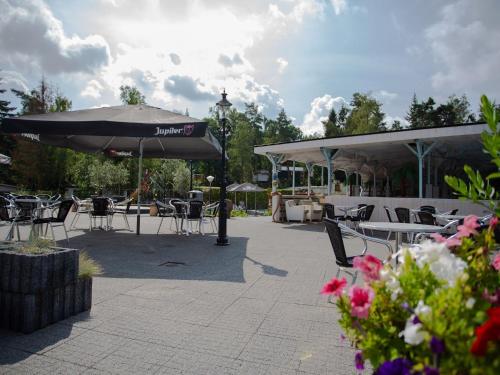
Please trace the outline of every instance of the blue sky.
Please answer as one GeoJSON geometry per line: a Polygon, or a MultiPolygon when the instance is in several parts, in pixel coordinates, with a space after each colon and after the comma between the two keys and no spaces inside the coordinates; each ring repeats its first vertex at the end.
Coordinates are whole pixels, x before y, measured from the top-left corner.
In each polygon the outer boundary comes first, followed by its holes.
{"type": "Polygon", "coordinates": [[[354,92],[369,93],[381,102],[389,126],[394,119],[404,120],[413,92],[421,99],[431,96],[441,103],[451,94],[467,94],[474,110],[478,108],[479,97],[483,92],[494,98],[500,98],[500,79],[497,73],[500,65],[500,25],[496,20],[500,10],[500,2],[493,0],[426,1],[422,0],[357,0],[242,0],[180,1],[90,0],[86,1],[40,0],[0,0],[0,74],[4,88],[31,89],[43,75],[73,101],[73,109],[119,104],[119,85],[134,84],[145,94],[149,104],[183,112],[187,107],[191,115],[202,118],[218,99],[222,88],[226,89],[232,102],[241,109],[244,102],[256,102],[264,114],[274,117],[282,106],[305,133],[322,132],[321,122],[332,108],[349,102],[354,92]]]}

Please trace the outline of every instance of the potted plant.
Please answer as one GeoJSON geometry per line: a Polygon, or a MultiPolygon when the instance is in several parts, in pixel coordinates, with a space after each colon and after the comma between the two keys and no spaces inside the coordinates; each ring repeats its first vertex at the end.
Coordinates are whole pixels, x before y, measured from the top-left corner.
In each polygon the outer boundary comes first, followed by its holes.
{"type": "Polygon", "coordinates": [[[388,263],[384,265],[376,258],[370,255],[354,258],[353,266],[362,272],[366,283],[362,286],[354,285],[346,292],[346,280],[334,278],[323,287],[322,293],[337,296],[337,305],[341,314],[340,323],[346,335],[359,350],[355,357],[355,365],[358,370],[364,369],[364,360],[368,360],[375,370],[375,374],[500,374],[500,247],[496,234],[500,212],[500,193],[493,188],[492,180],[500,178],[500,131],[495,106],[482,96],[482,111],[491,131],[482,133],[483,146],[498,170],[484,179],[479,172],[474,171],[468,166],[463,167],[469,178],[467,182],[454,177],[447,177],[446,181],[462,199],[469,199],[488,208],[492,215],[489,224],[480,225],[478,218],[472,215],[466,217],[453,237],[445,238],[438,234],[433,235],[433,239],[401,250],[397,254],[400,263],[397,267],[388,263]]]}
{"type": "Polygon", "coordinates": [[[99,274],[101,268],[85,254],[76,249],[71,249],[56,247],[53,241],[39,238],[25,243],[15,242],[0,242],[0,327],[25,333],[29,333],[71,316],[90,309],[92,296],[92,276],[99,274]]]}

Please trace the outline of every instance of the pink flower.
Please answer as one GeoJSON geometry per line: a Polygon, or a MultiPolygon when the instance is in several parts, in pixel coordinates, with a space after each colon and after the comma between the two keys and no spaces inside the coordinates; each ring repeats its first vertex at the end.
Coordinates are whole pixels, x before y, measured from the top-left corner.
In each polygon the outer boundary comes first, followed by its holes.
{"type": "Polygon", "coordinates": [[[338,297],[340,297],[343,291],[343,290],[347,284],[345,277],[341,279],[333,278],[329,281],[329,282],[324,285],[321,291],[321,294],[332,294],[338,297]]]}
{"type": "Polygon", "coordinates": [[[379,273],[383,266],[382,262],[379,259],[372,255],[368,254],[368,255],[361,257],[354,257],[353,264],[354,268],[358,269],[363,272],[365,281],[378,280],[380,279],[379,273]]]}
{"type": "Polygon", "coordinates": [[[489,225],[490,229],[494,229],[497,225],[499,220],[498,217],[494,216],[490,219],[489,225]]]}
{"type": "Polygon", "coordinates": [[[480,227],[479,226],[477,222],[478,217],[474,215],[469,215],[464,218],[464,224],[457,227],[457,228],[459,232],[459,237],[469,237],[471,234],[476,235],[477,233],[476,228],[480,227]]]}
{"type": "Polygon", "coordinates": [[[461,242],[460,235],[456,237],[452,238],[453,237],[447,238],[438,233],[434,233],[430,235],[436,242],[441,243],[445,243],[447,247],[461,246],[461,242]]]}
{"type": "Polygon", "coordinates": [[[349,294],[351,306],[351,315],[363,319],[367,319],[368,315],[372,302],[375,296],[375,294],[372,288],[368,286],[366,287],[360,287],[355,285],[350,288],[349,294]]]}
{"type": "Polygon", "coordinates": [[[495,269],[495,270],[500,271],[500,253],[498,253],[495,257],[492,264],[495,269]]]}

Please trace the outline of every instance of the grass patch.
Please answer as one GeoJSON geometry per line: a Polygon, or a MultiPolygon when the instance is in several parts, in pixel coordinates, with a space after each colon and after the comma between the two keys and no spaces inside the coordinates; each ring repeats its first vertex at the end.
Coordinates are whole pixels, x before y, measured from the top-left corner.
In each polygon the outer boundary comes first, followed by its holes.
{"type": "Polygon", "coordinates": [[[96,261],[89,257],[87,253],[81,251],[79,257],[79,278],[90,278],[94,276],[101,275],[103,270],[102,268],[96,261]]]}
{"type": "Polygon", "coordinates": [[[54,240],[42,238],[35,238],[25,242],[5,243],[5,242],[0,245],[0,250],[6,250],[11,251],[22,254],[30,254],[35,255],[52,253],[56,251],[54,248],[55,244],[54,240]]]}
{"type": "Polygon", "coordinates": [[[244,210],[232,210],[231,213],[231,217],[247,217],[249,216],[247,212],[244,210]]]}

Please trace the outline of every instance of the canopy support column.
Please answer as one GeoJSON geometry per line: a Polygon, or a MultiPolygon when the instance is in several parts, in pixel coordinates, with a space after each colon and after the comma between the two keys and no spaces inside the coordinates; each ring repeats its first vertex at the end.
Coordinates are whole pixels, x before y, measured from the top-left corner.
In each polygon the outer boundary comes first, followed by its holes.
{"type": "Polygon", "coordinates": [[[332,195],[332,181],[333,171],[332,162],[338,154],[339,149],[330,149],[322,147],[320,149],[325,159],[327,168],[327,191],[328,195],[332,195]]]}
{"type": "Polygon", "coordinates": [[[137,215],[136,230],[136,234],[139,235],[140,233],[140,224],[141,202],[141,183],[142,175],[143,143],[143,138],[139,138],[139,154],[138,173],[138,177],[137,198],[137,215]]]}
{"type": "Polygon", "coordinates": [[[295,161],[293,161],[293,165],[292,178],[292,195],[295,195],[295,176],[296,178],[295,171],[295,161]]]}
{"type": "Polygon", "coordinates": [[[434,147],[436,144],[436,142],[432,142],[431,144],[427,144],[420,140],[416,140],[415,145],[415,150],[411,144],[405,144],[406,147],[416,156],[418,160],[419,182],[419,198],[423,198],[423,165],[424,159],[434,147]]]}
{"type": "Polygon", "coordinates": [[[271,163],[272,165],[272,191],[274,194],[277,190],[279,181],[278,176],[278,169],[285,156],[284,154],[277,154],[267,153],[266,156],[271,163]]]}
{"type": "Polygon", "coordinates": [[[311,162],[307,162],[306,165],[307,173],[308,173],[307,177],[308,187],[308,196],[312,195],[311,194],[311,177],[313,170],[313,163],[311,162]]]}
{"type": "Polygon", "coordinates": [[[349,196],[350,194],[350,190],[351,185],[350,182],[350,176],[353,174],[346,170],[345,173],[346,177],[345,190],[346,195],[349,196]]]}

